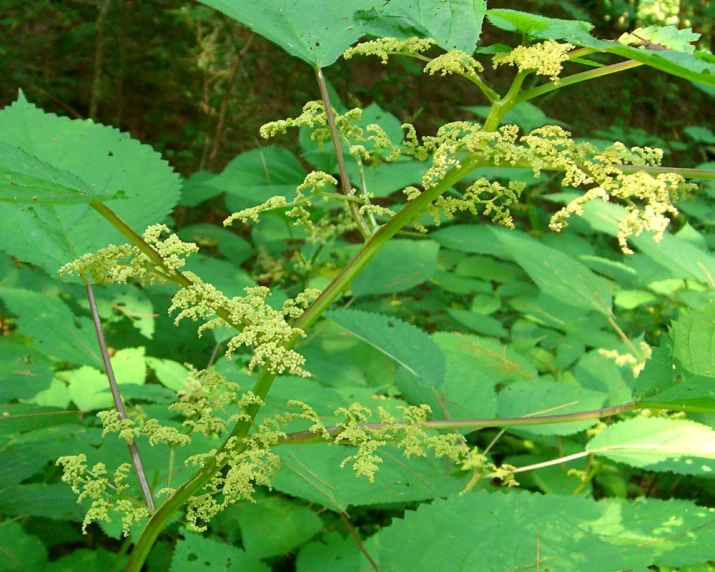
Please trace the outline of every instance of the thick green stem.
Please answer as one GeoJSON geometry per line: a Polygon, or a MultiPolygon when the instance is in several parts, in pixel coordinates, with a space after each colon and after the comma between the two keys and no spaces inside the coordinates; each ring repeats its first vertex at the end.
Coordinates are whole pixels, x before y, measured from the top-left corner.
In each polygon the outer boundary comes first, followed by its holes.
{"type": "Polygon", "coordinates": [[[627,70],[643,65],[642,63],[634,60],[629,60],[624,62],[586,71],[568,76],[560,79],[558,84],[552,83],[545,84],[525,91],[518,96],[515,101],[515,105],[536,97],[567,86],[627,70]]]}
{"type": "Polygon", "coordinates": [[[502,100],[493,103],[488,116],[485,121],[483,128],[486,131],[495,131],[499,126],[504,115],[518,103],[517,99],[523,83],[526,78],[531,72],[529,71],[522,71],[516,75],[509,90],[502,100]]]}

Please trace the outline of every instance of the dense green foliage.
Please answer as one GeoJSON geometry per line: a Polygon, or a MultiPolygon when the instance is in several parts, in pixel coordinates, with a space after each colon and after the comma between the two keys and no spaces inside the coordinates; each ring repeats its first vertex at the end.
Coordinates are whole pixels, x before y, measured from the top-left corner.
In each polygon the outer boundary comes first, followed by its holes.
{"type": "MultiPolygon", "coordinates": [[[[254,570],[706,570],[715,559],[715,258],[711,253],[715,231],[715,135],[710,124],[715,70],[706,35],[708,6],[679,7],[672,22],[657,21],[645,3],[624,13],[616,3],[597,2],[590,14],[620,14],[625,33],[596,34],[581,4],[564,4],[569,20],[463,0],[271,0],[203,0],[203,6],[137,9],[133,25],[156,18],[161,59],[204,79],[200,97],[209,127],[195,117],[147,145],[93,118],[131,128],[123,92],[106,97],[108,78],[135,56],[125,51],[129,26],[104,40],[111,2],[100,3],[95,59],[86,119],[58,116],[32,104],[32,80],[0,114],[0,495],[2,570],[254,570]],[[320,101],[282,101],[292,118],[271,117],[244,141],[229,143],[231,122],[257,122],[237,84],[259,66],[237,42],[252,43],[254,32],[284,50],[282,90],[297,76],[320,101]],[[342,85],[354,64],[359,78],[384,64],[386,76],[413,86],[431,81],[435,101],[420,120],[413,95],[385,82],[388,94],[342,85]],[[655,130],[631,128],[630,73],[649,78],[660,96],[647,100],[655,130]],[[182,51],[177,34],[198,36],[200,52],[182,51]],[[186,176],[179,176],[154,148],[166,150],[186,176]],[[221,169],[215,167],[228,151],[239,152],[221,169]],[[680,101],[685,95],[705,107],[690,109],[680,101]],[[597,102],[614,87],[619,100],[597,102]]],[[[50,5],[15,17],[20,29],[50,5]]],[[[67,41],[85,42],[93,34],[78,26],[67,41]]],[[[163,87],[169,109],[176,101],[170,83],[163,87]]],[[[155,70],[167,82],[183,72],[155,70]]]]}

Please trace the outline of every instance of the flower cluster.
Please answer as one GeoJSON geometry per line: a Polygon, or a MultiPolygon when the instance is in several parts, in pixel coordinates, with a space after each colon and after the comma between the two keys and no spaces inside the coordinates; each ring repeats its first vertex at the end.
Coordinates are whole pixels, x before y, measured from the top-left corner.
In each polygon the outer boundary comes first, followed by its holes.
{"type": "Polygon", "coordinates": [[[182,289],[174,295],[169,312],[179,311],[175,319],[176,324],[186,318],[205,321],[198,329],[199,336],[206,330],[215,329],[227,325],[225,320],[240,327],[240,332],[228,341],[226,355],[228,359],[242,346],[254,348],[248,367],[251,373],[255,368],[267,364],[271,373],[280,374],[286,371],[292,374],[306,377],[311,375],[302,368],[306,360],[295,351],[286,349],[285,345],[295,337],[305,335],[303,331],[289,325],[286,319],[299,317],[309,304],[319,296],[320,290],[309,289],[299,295],[293,300],[286,301],[280,310],[273,309],[266,302],[266,298],[271,292],[267,287],[245,287],[245,296],[235,297],[230,299],[214,287],[201,281],[197,276],[187,273],[192,282],[191,286],[182,289]],[[220,312],[224,317],[218,317],[220,312]]]}
{"type": "Polygon", "coordinates": [[[568,53],[574,46],[567,43],[562,44],[550,39],[538,44],[530,46],[519,46],[508,52],[495,55],[492,61],[495,68],[505,64],[515,66],[522,72],[532,71],[539,75],[548,76],[550,80],[556,84],[560,83],[558,75],[562,72],[562,64],[569,59],[568,53]]]}
{"type": "Polygon", "coordinates": [[[115,511],[121,514],[122,528],[124,536],[128,536],[131,526],[149,516],[149,510],[125,496],[125,492],[129,485],[125,482],[132,466],[127,463],[120,465],[110,478],[104,463],[98,463],[89,468],[87,464],[87,457],[83,454],[73,456],[62,456],[55,463],[63,468],[62,481],[70,485],[74,493],[78,495],[77,503],[81,503],[86,500],[92,500],[91,505],[82,523],[82,529],[84,533],[91,522],[99,520],[106,522],[111,522],[110,512],[115,511]]]}
{"type": "Polygon", "coordinates": [[[174,235],[166,225],[159,224],[148,227],[143,235],[143,239],[158,254],[156,259],[151,258],[137,247],[130,245],[111,245],[94,253],[87,254],[59,269],[60,276],[79,275],[83,280],[98,284],[124,284],[132,280],[151,283],[167,281],[184,266],[186,257],[199,251],[198,245],[181,241],[178,236],[174,235]],[[168,238],[162,239],[162,234],[169,234],[168,238]]]}
{"type": "Polygon", "coordinates": [[[389,55],[402,55],[417,56],[428,50],[435,45],[435,41],[428,39],[410,38],[406,40],[398,40],[394,38],[384,38],[360,43],[344,52],[343,57],[349,59],[356,55],[380,57],[383,64],[387,64],[389,55]]]}

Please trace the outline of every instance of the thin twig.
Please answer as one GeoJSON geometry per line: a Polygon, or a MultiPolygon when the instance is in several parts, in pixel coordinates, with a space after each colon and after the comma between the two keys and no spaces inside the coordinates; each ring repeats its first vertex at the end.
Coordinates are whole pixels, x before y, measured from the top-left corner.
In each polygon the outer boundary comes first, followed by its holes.
{"type": "MultiPolygon", "coordinates": [[[[127,418],[126,412],[121,397],[111,363],[98,312],[96,302],[91,284],[87,283],[86,289],[93,321],[113,399],[117,411],[122,420],[127,418]]],[[[156,509],[146,475],[138,449],[133,439],[128,444],[131,457],[142,491],[147,506],[153,513],[156,509]]]]}
{"type": "MultiPolygon", "coordinates": [[[[343,194],[349,196],[352,190],[348,173],[336,124],[335,118],[327,89],[327,85],[321,68],[316,66],[315,71],[323,103],[330,132],[336,155],[343,194]]],[[[360,206],[350,201],[349,206],[352,217],[363,237],[367,239],[373,234],[365,222],[360,213],[360,206]]]]}
{"type": "Polygon", "coordinates": [[[366,558],[374,570],[378,572],[379,568],[366,549],[359,536],[352,525],[349,521],[348,518],[344,512],[341,512],[340,515],[350,534],[354,540],[357,545],[359,549],[366,558]]]}

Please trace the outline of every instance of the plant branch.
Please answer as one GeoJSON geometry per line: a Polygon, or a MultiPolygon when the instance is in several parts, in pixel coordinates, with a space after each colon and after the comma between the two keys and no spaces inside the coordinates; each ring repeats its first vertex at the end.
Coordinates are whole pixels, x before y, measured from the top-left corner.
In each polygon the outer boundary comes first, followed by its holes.
{"type": "MultiPolygon", "coordinates": [[[[475,169],[483,165],[483,161],[475,155],[469,155],[462,162],[460,168],[454,169],[437,184],[412,201],[393,217],[372,236],[344,269],[328,286],[316,300],[296,322],[294,326],[304,331],[308,329],[366,265],[382,246],[404,226],[419,216],[430,203],[475,169]]],[[[159,534],[177,511],[196,493],[209,482],[226,463],[219,464],[214,459],[226,450],[229,440],[233,443],[232,452],[239,453],[243,451],[245,438],[253,425],[254,420],[260,409],[260,405],[253,405],[246,408],[246,418],[238,422],[215,456],[211,459],[181,486],[162,504],[149,520],[141,534],[127,564],[126,572],[139,572],[159,534]]],[[[271,371],[270,364],[266,364],[263,368],[253,388],[252,392],[261,399],[265,398],[277,374],[271,371]]],[[[297,334],[283,347],[293,348],[301,336],[297,334]]]]}
{"type": "MultiPolygon", "coordinates": [[[[633,402],[628,402],[624,404],[579,412],[550,415],[533,415],[515,418],[493,418],[439,421],[427,421],[424,425],[424,429],[437,430],[471,429],[476,430],[491,427],[519,427],[571,422],[596,419],[612,416],[632,411],[641,408],[641,404],[633,402]]],[[[302,431],[289,434],[279,441],[278,445],[290,445],[316,443],[326,441],[322,435],[308,431],[302,431]]],[[[388,424],[378,423],[365,423],[358,426],[363,429],[381,430],[387,428],[388,424]]],[[[342,424],[326,428],[327,433],[333,438],[344,430],[342,424]]],[[[410,424],[404,422],[389,425],[389,427],[405,427],[410,424]]]]}
{"type": "Polygon", "coordinates": [[[634,60],[627,60],[627,61],[571,75],[560,79],[558,85],[554,83],[548,83],[525,91],[517,97],[515,105],[566,86],[616,73],[637,67],[644,64],[634,60]]]}
{"type": "MultiPolygon", "coordinates": [[[[342,191],[345,196],[350,196],[352,191],[338,131],[324,76],[321,68],[316,66],[315,71],[326,116],[336,156],[341,182],[342,191]]],[[[364,239],[366,240],[371,236],[372,232],[364,220],[360,212],[360,207],[357,203],[350,202],[349,207],[352,217],[364,239]]]]}
{"type": "MultiPolygon", "coordinates": [[[[126,411],[124,407],[113,370],[97,307],[96,302],[91,284],[87,283],[86,288],[90,309],[104,365],[115,407],[121,420],[127,419],[126,411]]],[[[137,446],[134,440],[130,440],[128,445],[133,465],[147,506],[151,512],[156,511],[151,491],[137,446]]]]}

